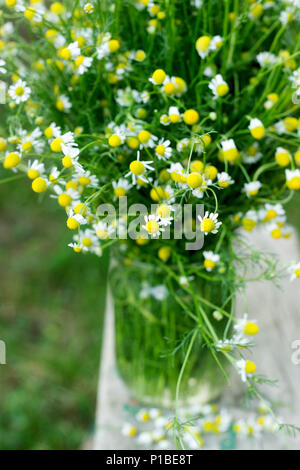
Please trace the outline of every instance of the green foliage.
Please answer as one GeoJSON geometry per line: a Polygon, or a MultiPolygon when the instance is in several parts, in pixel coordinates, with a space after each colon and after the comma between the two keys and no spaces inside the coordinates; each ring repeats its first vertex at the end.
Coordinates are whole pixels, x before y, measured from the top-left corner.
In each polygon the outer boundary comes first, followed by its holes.
{"type": "Polygon", "coordinates": [[[38,206],[26,187],[18,182],[7,197],[6,192],[7,186],[1,187],[0,256],[1,261],[0,282],[0,336],[7,344],[7,364],[0,367],[1,394],[0,409],[0,449],[75,449],[80,447],[88,432],[93,430],[101,337],[103,307],[105,298],[106,276],[105,262],[91,255],[76,257],[71,249],[65,248],[66,234],[62,218],[58,214],[52,201],[38,206]]]}

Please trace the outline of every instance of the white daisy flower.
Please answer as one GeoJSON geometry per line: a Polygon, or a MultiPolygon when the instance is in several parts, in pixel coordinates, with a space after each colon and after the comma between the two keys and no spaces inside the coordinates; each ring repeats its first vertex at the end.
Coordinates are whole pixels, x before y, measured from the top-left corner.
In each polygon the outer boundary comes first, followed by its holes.
{"type": "Polygon", "coordinates": [[[209,87],[212,91],[215,99],[225,96],[229,91],[229,87],[227,83],[224,80],[221,74],[217,74],[211,81],[209,85],[209,87]]]}
{"type": "Polygon", "coordinates": [[[264,125],[260,119],[254,118],[253,120],[252,118],[248,127],[254,139],[260,139],[264,137],[265,135],[265,129],[264,125]]]}
{"type": "Polygon", "coordinates": [[[157,156],[159,160],[165,160],[170,158],[172,154],[171,142],[168,140],[160,139],[155,149],[156,156],[157,156]]]}
{"type": "Polygon", "coordinates": [[[89,171],[90,170],[87,171],[77,168],[74,177],[78,179],[79,184],[84,187],[98,188],[99,184],[99,182],[98,178],[89,171]]]}
{"type": "Polygon", "coordinates": [[[79,242],[71,242],[73,243],[69,243],[68,246],[73,249],[75,253],[79,253],[84,250],[84,249],[83,245],[79,242]]]}
{"type": "Polygon", "coordinates": [[[266,228],[267,230],[274,239],[278,239],[282,238],[283,235],[281,230],[280,223],[276,222],[269,222],[266,226],[266,228]]]}
{"type": "Polygon", "coordinates": [[[62,160],[62,163],[65,168],[71,168],[75,167],[76,169],[83,170],[83,169],[82,165],[78,162],[80,150],[76,147],[74,147],[62,144],[61,146],[64,156],[62,160]]]}
{"type": "Polygon", "coordinates": [[[168,115],[166,114],[164,114],[160,116],[160,123],[165,126],[171,125],[170,124],[170,120],[168,115]]]}
{"type": "Polygon", "coordinates": [[[60,111],[65,112],[69,112],[72,106],[72,104],[69,98],[65,95],[59,95],[56,102],[56,106],[59,110],[60,111]]]}
{"type": "Polygon", "coordinates": [[[154,171],[154,169],[151,165],[152,161],[140,161],[140,153],[138,150],[137,155],[137,160],[131,162],[129,167],[130,171],[124,176],[127,177],[132,177],[132,184],[135,185],[137,184],[137,180],[139,180],[143,181],[147,183],[146,173],[147,169],[149,171],[154,171]]]}
{"type": "Polygon", "coordinates": [[[179,282],[181,286],[186,286],[188,285],[190,281],[194,280],[194,276],[187,276],[189,277],[184,276],[180,276],[179,278],[179,282]]]}
{"type": "Polygon", "coordinates": [[[31,180],[35,179],[40,176],[44,175],[45,171],[45,167],[44,164],[39,162],[39,160],[34,160],[33,162],[29,161],[28,160],[27,167],[27,175],[31,180]]]}
{"type": "Polygon", "coordinates": [[[246,183],[244,184],[244,188],[243,188],[246,193],[247,197],[252,197],[257,195],[262,185],[260,181],[252,181],[254,182],[246,183]]]}
{"type": "Polygon", "coordinates": [[[102,239],[103,240],[110,239],[116,232],[116,227],[114,227],[114,226],[102,221],[100,221],[93,225],[93,228],[98,238],[102,239]]]}
{"type": "Polygon", "coordinates": [[[93,61],[93,58],[91,57],[86,57],[81,55],[77,57],[76,57],[75,61],[76,73],[79,75],[81,75],[85,73],[90,67],[93,61]]]}
{"type": "Polygon", "coordinates": [[[74,230],[78,229],[81,226],[79,225],[84,225],[88,222],[87,221],[80,213],[75,213],[73,209],[70,209],[67,213],[68,217],[67,221],[67,225],[69,229],[74,230]]]}
{"type": "Polygon", "coordinates": [[[156,210],[156,216],[157,214],[160,218],[160,222],[162,226],[166,226],[170,225],[174,218],[171,216],[171,212],[174,211],[174,210],[171,205],[170,205],[163,203],[158,206],[156,210]]]}
{"type": "Polygon", "coordinates": [[[115,197],[119,198],[120,197],[125,196],[127,192],[131,189],[132,185],[124,178],[120,178],[118,181],[114,181],[113,180],[112,185],[114,189],[114,193],[115,197]]]}
{"type": "Polygon", "coordinates": [[[229,187],[229,186],[235,182],[228,173],[224,172],[222,172],[217,174],[218,186],[224,189],[229,187]]]}
{"type": "Polygon", "coordinates": [[[233,163],[238,159],[239,155],[234,139],[227,139],[229,140],[222,141],[221,144],[224,157],[224,159],[231,163],[233,163]]]}
{"type": "Polygon", "coordinates": [[[299,190],[300,188],[300,170],[298,169],[294,170],[287,170],[285,171],[286,177],[286,183],[289,189],[294,190],[299,190]]]}
{"type": "Polygon", "coordinates": [[[246,361],[245,359],[242,359],[236,362],[236,364],[237,368],[243,382],[246,382],[247,378],[248,378],[252,377],[256,370],[256,366],[254,362],[250,361],[246,361]]]}
{"type": "Polygon", "coordinates": [[[133,425],[129,423],[125,423],[123,426],[122,431],[123,436],[132,437],[136,436],[137,432],[137,428],[133,425]]]}
{"type": "Polygon", "coordinates": [[[41,153],[43,150],[45,146],[45,144],[43,140],[41,140],[42,133],[40,129],[38,128],[37,128],[32,131],[32,133],[22,136],[20,143],[18,146],[19,150],[24,152],[28,152],[33,150],[37,153],[41,153]]]}
{"type": "Polygon", "coordinates": [[[215,268],[217,264],[220,260],[220,256],[211,251],[205,251],[204,250],[203,255],[205,259],[204,264],[205,269],[209,272],[210,272],[215,268]]]}
{"type": "Polygon", "coordinates": [[[225,339],[227,340],[220,340],[215,343],[215,349],[221,352],[228,352],[232,350],[232,349],[236,347],[236,345],[234,341],[230,339],[225,339]]]}
{"type": "Polygon", "coordinates": [[[84,8],[84,11],[88,14],[92,14],[94,11],[94,5],[91,3],[86,3],[83,8],[84,8]]]}
{"type": "Polygon", "coordinates": [[[243,161],[247,164],[253,164],[257,163],[261,159],[263,155],[262,154],[259,150],[259,146],[258,142],[253,142],[250,147],[248,147],[246,151],[242,151],[243,161]]]}
{"type": "Polygon", "coordinates": [[[145,223],[142,227],[152,238],[156,238],[160,236],[161,233],[165,230],[162,226],[161,220],[159,215],[151,214],[153,215],[146,216],[144,217],[145,223]]]}
{"type": "Polygon", "coordinates": [[[270,67],[274,65],[278,62],[278,58],[273,54],[269,52],[261,52],[261,53],[257,55],[257,60],[260,66],[263,67],[270,67]]]}
{"type": "Polygon", "coordinates": [[[201,186],[193,190],[192,191],[193,196],[198,198],[201,199],[204,197],[205,192],[207,189],[212,183],[212,181],[208,179],[207,181],[204,177],[203,175],[201,186]]]}
{"type": "Polygon", "coordinates": [[[65,207],[70,207],[72,203],[73,200],[78,200],[79,198],[79,193],[75,190],[71,188],[67,189],[63,189],[57,184],[53,185],[53,190],[56,194],[49,197],[57,199],[60,206],[65,207]]]}
{"type": "Polygon", "coordinates": [[[246,335],[253,336],[259,333],[259,328],[257,324],[257,321],[252,319],[250,321],[248,318],[248,314],[245,313],[243,317],[242,318],[237,320],[236,324],[234,326],[235,331],[241,336],[246,335]]]}
{"type": "Polygon", "coordinates": [[[96,235],[94,231],[88,228],[88,229],[84,230],[80,230],[79,234],[74,235],[73,239],[74,238],[75,242],[79,243],[83,246],[83,250],[86,251],[92,251],[93,248],[99,247],[99,239],[96,235]]]}
{"type": "Polygon", "coordinates": [[[259,218],[264,222],[268,222],[276,220],[277,222],[278,217],[286,216],[285,215],[285,211],[282,205],[280,204],[272,204],[266,203],[264,207],[265,208],[260,209],[259,212],[259,218]]]}
{"type": "Polygon", "coordinates": [[[28,87],[26,82],[21,79],[18,79],[17,82],[9,87],[8,92],[9,96],[17,103],[15,104],[20,104],[21,102],[25,102],[28,100],[31,93],[31,89],[28,87]]]}
{"type": "Polygon", "coordinates": [[[221,36],[217,35],[213,37],[210,42],[209,48],[211,51],[215,51],[219,49],[222,45],[224,41],[224,38],[221,36]]]}
{"type": "Polygon", "coordinates": [[[6,64],[5,60],[1,59],[0,60],[0,73],[4,74],[8,72],[7,71],[5,67],[4,67],[6,64]]]}
{"type": "Polygon", "coordinates": [[[176,123],[180,122],[181,118],[181,115],[178,108],[179,107],[171,106],[168,111],[168,120],[172,123],[176,123]]]}
{"type": "Polygon", "coordinates": [[[210,213],[206,211],[203,217],[199,216],[198,215],[198,219],[200,222],[200,230],[206,235],[209,233],[215,234],[217,233],[220,226],[221,226],[222,222],[218,221],[218,213],[210,213]]]}
{"type": "Polygon", "coordinates": [[[296,279],[300,279],[300,262],[296,264],[294,264],[291,266],[290,266],[288,270],[291,275],[290,280],[293,281],[296,279]]]}

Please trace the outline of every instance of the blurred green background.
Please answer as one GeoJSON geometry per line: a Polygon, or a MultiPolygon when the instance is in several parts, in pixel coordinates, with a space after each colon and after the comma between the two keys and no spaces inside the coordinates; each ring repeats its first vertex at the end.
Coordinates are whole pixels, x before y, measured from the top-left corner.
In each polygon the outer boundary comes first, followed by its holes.
{"type": "MultiPolygon", "coordinates": [[[[7,365],[0,366],[0,449],[77,449],[82,447],[88,436],[93,431],[105,293],[107,259],[100,259],[92,255],[76,255],[67,245],[71,237],[65,225],[65,215],[55,202],[47,197],[42,201],[31,191],[29,181],[24,179],[0,185],[0,338],[7,343],[7,365]]],[[[297,224],[300,234],[300,220],[299,216],[300,194],[289,206],[290,220],[297,224]]]]}
{"type": "Polygon", "coordinates": [[[0,338],[6,342],[7,365],[0,365],[0,449],[79,449],[93,427],[95,410],[103,312],[105,297],[106,261],[91,255],[76,255],[67,245],[71,240],[70,232],[66,228],[64,214],[53,200],[47,198],[39,204],[37,196],[32,192],[28,180],[21,180],[0,186],[0,338]]]}

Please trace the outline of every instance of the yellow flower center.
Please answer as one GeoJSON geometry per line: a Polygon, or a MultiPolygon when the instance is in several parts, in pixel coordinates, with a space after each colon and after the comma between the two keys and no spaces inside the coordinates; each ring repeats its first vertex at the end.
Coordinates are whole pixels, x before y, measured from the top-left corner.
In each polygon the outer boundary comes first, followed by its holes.
{"type": "Polygon", "coordinates": [[[86,237],[85,236],[82,240],[82,245],[86,247],[88,247],[92,246],[92,240],[90,238],[86,237]]]}
{"type": "Polygon", "coordinates": [[[143,163],[137,160],[132,162],[131,162],[129,167],[131,172],[135,175],[137,175],[138,176],[143,174],[145,170],[143,163]]]}
{"type": "Polygon", "coordinates": [[[193,125],[197,123],[199,119],[199,115],[197,111],[193,109],[188,109],[190,110],[186,110],[183,117],[184,121],[187,125],[193,125]]]}
{"type": "Polygon", "coordinates": [[[178,123],[180,120],[180,115],[178,114],[173,114],[169,115],[169,118],[172,123],[178,123]]]}
{"type": "Polygon", "coordinates": [[[16,95],[20,97],[21,96],[23,95],[25,91],[23,87],[19,86],[20,87],[17,87],[15,91],[16,95]]]}
{"type": "Polygon", "coordinates": [[[124,188],[120,187],[119,188],[115,188],[114,191],[115,196],[119,198],[120,197],[122,197],[126,195],[126,190],[124,188]]]}
{"type": "Polygon", "coordinates": [[[245,371],[247,374],[251,374],[255,372],[256,370],[256,365],[255,363],[251,361],[247,361],[245,365],[245,371]]]}
{"type": "Polygon", "coordinates": [[[136,56],[135,57],[137,61],[141,61],[140,62],[145,60],[146,56],[145,52],[142,50],[140,50],[136,52],[136,56]]]}
{"type": "Polygon", "coordinates": [[[163,188],[159,187],[154,187],[156,188],[152,188],[150,192],[150,196],[152,200],[157,202],[161,200],[166,198],[167,200],[167,194],[164,190],[163,188]]]}
{"type": "Polygon", "coordinates": [[[277,154],[276,155],[276,161],[280,166],[285,167],[289,165],[291,160],[290,155],[288,152],[282,152],[277,154]]]}
{"type": "Polygon", "coordinates": [[[38,193],[42,193],[46,191],[47,189],[47,184],[44,178],[39,177],[35,179],[34,179],[32,183],[32,188],[34,192],[38,193]]]}
{"type": "Polygon", "coordinates": [[[141,131],[138,135],[139,141],[142,143],[147,143],[149,140],[151,136],[150,132],[149,132],[145,130],[141,131]]]}
{"type": "Polygon", "coordinates": [[[194,160],[193,162],[192,160],[190,167],[193,172],[202,172],[202,171],[204,167],[204,163],[199,160],[194,160]]]}
{"type": "Polygon", "coordinates": [[[265,220],[268,221],[273,219],[276,218],[277,214],[275,210],[273,209],[269,209],[266,214],[266,216],[265,220]]]}
{"type": "Polygon", "coordinates": [[[6,148],[7,145],[5,140],[4,139],[0,137],[0,152],[3,152],[6,148]]]}
{"type": "Polygon", "coordinates": [[[104,240],[104,238],[105,240],[108,236],[107,230],[103,229],[101,229],[96,232],[96,233],[99,238],[104,240]]]}
{"type": "Polygon", "coordinates": [[[224,158],[228,161],[231,162],[235,162],[239,157],[239,153],[237,149],[235,148],[231,148],[233,149],[230,149],[223,151],[224,158]]]}
{"type": "Polygon", "coordinates": [[[67,48],[63,48],[60,52],[60,56],[62,59],[69,60],[71,59],[71,53],[69,49],[67,48]]]}
{"type": "Polygon", "coordinates": [[[199,51],[206,51],[210,45],[211,39],[209,36],[201,36],[203,37],[199,37],[196,42],[196,49],[199,51]]]}
{"type": "Polygon", "coordinates": [[[165,93],[169,95],[170,94],[174,94],[176,91],[176,87],[174,83],[170,82],[164,85],[164,89],[165,93]]]}
{"type": "Polygon", "coordinates": [[[220,187],[225,189],[226,188],[229,186],[229,182],[227,181],[220,181],[222,180],[218,181],[218,184],[220,187]]]}
{"type": "Polygon", "coordinates": [[[217,264],[213,261],[209,259],[206,259],[205,258],[204,263],[205,268],[209,269],[213,269],[216,265],[217,264]]]}
{"type": "Polygon", "coordinates": [[[85,186],[89,185],[91,181],[90,178],[86,177],[87,176],[83,176],[79,178],[78,181],[81,186],[85,186]]]}
{"type": "Polygon", "coordinates": [[[299,190],[300,188],[300,176],[294,176],[292,179],[287,181],[287,185],[289,189],[294,190],[299,190]]]}
{"type": "Polygon", "coordinates": [[[213,180],[217,177],[218,171],[216,167],[212,166],[209,166],[205,168],[205,177],[208,179],[213,180]]]}
{"type": "Polygon", "coordinates": [[[27,175],[29,179],[33,180],[37,178],[40,174],[39,171],[33,169],[29,169],[31,170],[28,170],[27,175]]]}
{"type": "Polygon", "coordinates": [[[67,227],[71,230],[75,230],[80,226],[79,222],[75,219],[71,217],[70,216],[67,220],[67,227]]]}
{"type": "Polygon", "coordinates": [[[259,328],[257,324],[252,322],[247,322],[244,328],[244,333],[248,335],[255,335],[259,332],[259,328]]]}
{"type": "Polygon", "coordinates": [[[171,255],[171,249],[168,247],[161,247],[158,252],[158,257],[163,261],[167,261],[171,255]]]}
{"type": "Polygon", "coordinates": [[[116,147],[121,145],[122,143],[122,142],[119,136],[115,134],[114,134],[109,137],[109,141],[108,141],[110,146],[112,147],[116,147]]]}
{"type": "Polygon", "coordinates": [[[156,148],[156,153],[160,155],[161,156],[163,156],[165,153],[165,149],[164,145],[158,145],[156,148]]]}
{"type": "Polygon", "coordinates": [[[161,85],[164,81],[166,77],[166,75],[165,71],[161,69],[156,69],[158,70],[155,70],[152,76],[153,81],[158,85],[161,85]]]}
{"type": "Polygon", "coordinates": [[[208,218],[205,218],[201,223],[201,231],[207,233],[208,233],[214,230],[215,226],[215,224],[213,220],[208,218]]]}
{"type": "Polygon", "coordinates": [[[53,131],[51,127],[49,127],[45,129],[44,134],[49,140],[53,135],[53,131]]]}
{"type": "Polygon", "coordinates": [[[71,204],[72,200],[71,196],[65,193],[62,193],[58,198],[58,202],[60,206],[65,207],[69,206],[71,204]]]}
{"type": "Polygon", "coordinates": [[[10,169],[16,167],[21,161],[21,159],[18,153],[12,152],[6,156],[6,157],[4,161],[3,166],[6,169],[10,169]]]}
{"type": "Polygon", "coordinates": [[[30,151],[32,148],[32,143],[30,142],[24,142],[22,146],[22,149],[25,151],[30,151]]]}
{"type": "Polygon", "coordinates": [[[255,228],[256,224],[256,221],[252,220],[254,219],[244,218],[242,222],[243,228],[247,231],[251,231],[255,228]]]}
{"type": "Polygon", "coordinates": [[[79,68],[80,64],[81,66],[84,60],[84,56],[80,55],[82,56],[78,56],[75,60],[75,64],[77,68],[78,66],[79,68]]]}
{"type": "Polygon", "coordinates": [[[296,270],[294,271],[296,272],[294,272],[298,279],[299,277],[300,279],[300,268],[296,270]]]}
{"type": "Polygon", "coordinates": [[[201,186],[202,184],[202,176],[198,173],[191,173],[187,178],[187,184],[193,189],[195,189],[201,186]]]}
{"type": "Polygon", "coordinates": [[[127,139],[127,144],[129,148],[133,149],[133,150],[138,148],[139,146],[139,140],[135,137],[129,137],[131,138],[127,139]]]}
{"type": "Polygon", "coordinates": [[[222,84],[218,86],[216,90],[218,95],[221,97],[225,96],[228,92],[229,90],[229,86],[226,84],[222,84]]]}
{"type": "Polygon", "coordinates": [[[62,147],[63,141],[61,138],[56,138],[51,142],[50,147],[52,151],[57,152],[57,153],[62,151],[62,147]]]}
{"type": "Polygon", "coordinates": [[[77,181],[70,181],[66,183],[66,189],[72,189],[76,190],[78,185],[77,181]]]}
{"type": "Polygon", "coordinates": [[[282,233],[280,229],[281,228],[277,228],[271,231],[271,235],[274,239],[278,239],[282,237],[282,233]]]}
{"type": "Polygon", "coordinates": [[[115,40],[113,39],[109,41],[108,45],[110,52],[114,53],[115,52],[120,49],[120,44],[118,40],[115,40]]]}
{"type": "Polygon", "coordinates": [[[299,126],[299,121],[295,118],[292,117],[288,117],[284,119],[284,124],[287,131],[292,132],[296,130],[299,126]]]}
{"type": "Polygon", "coordinates": [[[146,230],[151,234],[157,233],[159,230],[159,225],[157,221],[153,220],[149,220],[146,224],[146,230]]]}
{"type": "Polygon", "coordinates": [[[170,208],[165,204],[161,204],[157,209],[156,213],[162,218],[166,218],[170,216],[170,208]]]}
{"type": "Polygon", "coordinates": [[[72,160],[70,156],[65,156],[62,160],[62,165],[66,168],[70,168],[74,165],[73,164],[72,160]]]}
{"type": "Polygon", "coordinates": [[[262,126],[258,126],[260,127],[256,127],[252,129],[251,128],[251,133],[254,138],[260,140],[258,139],[262,139],[265,135],[265,128],[262,126]]]}

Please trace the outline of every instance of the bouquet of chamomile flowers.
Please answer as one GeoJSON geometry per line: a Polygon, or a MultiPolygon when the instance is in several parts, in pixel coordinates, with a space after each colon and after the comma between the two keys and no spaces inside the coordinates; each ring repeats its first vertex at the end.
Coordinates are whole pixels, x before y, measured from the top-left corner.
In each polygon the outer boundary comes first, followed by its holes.
{"type": "MultiPolygon", "coordinates": [[[[70,233],[70,246],[78,255],[90,252],[100,256],[108,247],[115,261],[113,288],[116,303],[117,351],[121,371],[142,398],[147,390],[151,402],[154,393],[164,397],[164,403],[178,402],[188,387],[200,388],[194,377],[198,368],[207,385],[215,377],[217,369],[228,380],[226,362],[237,370],[251,393],[262,399],[257,387],[264,380],[248,354],[260,326],[248,311],[241,320],[235,318],[234,297],[247,281],[246,265],[252,262],[261,269],[256,278],[273,280],[282,273],[272,257],[256,251],[243,240],[243,232],[252,232],[259,224],[274,239],[288,238],[292,231],[286,219],[284,206],[300,188],[300,38],[299,34],[300,0],[112,0],[46,2],[39,0],[2,0],[0,22],[0,62],[2,111],[0,146],[0,183],[16,184],[19,178],[25,177],[40,200],[44,195],[52,197],[66,214],[66,228],[70,233]]],[[[291,280],[300,281],[299,263],[289,267],[291,280]]]]}

